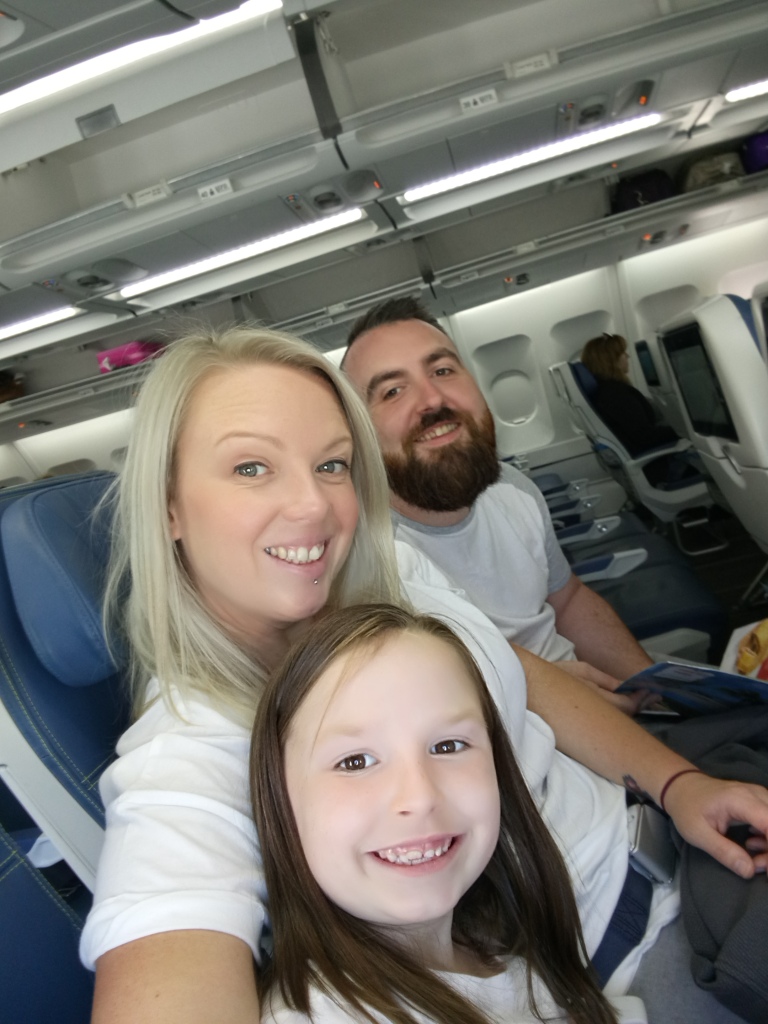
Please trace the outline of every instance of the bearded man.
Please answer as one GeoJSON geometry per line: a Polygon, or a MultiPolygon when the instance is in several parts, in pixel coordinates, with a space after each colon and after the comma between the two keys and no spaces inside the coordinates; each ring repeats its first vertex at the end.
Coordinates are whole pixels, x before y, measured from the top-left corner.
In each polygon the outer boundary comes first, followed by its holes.
{"type": "Polygon", "coordinates": [[[636,703],[608,693],[622,680],[652,663],[609,605],[574,576],[556,541],[547,506],[540,492],[522,473],[498,461],[493,417],[477,384],[461,360],[457,348],[435,318],[414,298],[393,298],[373,307],[353,324],[342,366],[363,395],[376,428],[388,475],[396,538],[424,552],[497,626],[508,640],[568,670],[629,711],[636,703]]]}

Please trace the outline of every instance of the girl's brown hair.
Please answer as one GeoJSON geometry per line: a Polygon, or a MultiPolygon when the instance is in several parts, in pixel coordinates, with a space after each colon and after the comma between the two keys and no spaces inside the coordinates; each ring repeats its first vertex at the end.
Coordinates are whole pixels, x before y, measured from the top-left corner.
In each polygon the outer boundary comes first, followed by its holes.
{"type": "Polygon", "coordinates": [[[454,908],[453,939],[491,964],[497,956],[518,955],[527,962],[528,994],[533,1011],[540,1020],[533,989],[536,974],[575,1024],[615,1024],[617,1018],[600,991],[587,960],[576,905],[565,865],[531,798],[497,710],[471,654],[451,629],[438,620],[386,604],[369,604],[327,613],[304,634],[275,672],[260,703],[252,736],[250,772],[255,819],[260,840],[274,939],[274,957],[260,975],[261,995],[277,987],[289,1007],[309,1015],[311,985],[352,1008],[362,1020],[376,1023],[382,1016],[393,1024],[417,1024],[416,1012],[439,1024],[489,1024],[487,1017],[401,946],[371,924],[353,917],[327,898],[312,875],[304,856],[285,781],[284,748],[291,722],[314,684],[337,659],[352,652],[372,654],[394,635],[405,632],[428,635],[447,643],[460,657],[476,689],[491,743],[501,799],[500,837],[488,866],[454,908]]]}
{"type": "Polygon", "coordinates": [[[614,379],[629,383],[627,376],[619,367],[619,360],[627,349],[626,339],[622,335],[605,333],[600,336],[594,338],[587,342],[581,353],[581,361],[595,377],[606,379],[614,379]]]}

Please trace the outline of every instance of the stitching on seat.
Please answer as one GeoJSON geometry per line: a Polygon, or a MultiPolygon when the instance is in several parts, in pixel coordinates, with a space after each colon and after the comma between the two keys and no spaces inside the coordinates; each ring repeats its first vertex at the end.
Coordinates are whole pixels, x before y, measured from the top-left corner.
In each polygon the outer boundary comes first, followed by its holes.
{"type": "Polygon", "coordinates": [[[30,877],[46,896],[60,909],[64,911],[78,932],[82,929],[82,923],[79,917],[59,894],[50,886],[30,863],[25,856],[12,846],[9,843],[5,836],[0,835],[0,840],[9,850],[10,855],[8,859],[17,863],[3,876],[6,880],[13,872],[19,868],[25,869],[25,874],[30,877]]]}
{"type": "MultiPolygon", "coordinates": [[[[2,664],[3,673],[18,701],[18,705],[32,729],[38,737],[40,742],[65,776],[70,780],[81,794],[99,814],[104,813],[101,804],[93,800],[88,790],[84,789],[78,777],[71,772],[79,770],[70,757],[71,769],[64,765],[59,758],[57,752],[51,748],[48,738],[41,734],[37,724],[31,717],[25,706],[19,699],[20,694],[7,670],[7,664],[4,660],[2,664]]],[[[8,661],[10,661],[6,645],[0,635],[0,643],[8,661]]],[[[19,684],[24,691],[23,683],[19,679],[19,684]]],[[[34,702],[30,698],[30,703],[34,708],[34,702]]]]}

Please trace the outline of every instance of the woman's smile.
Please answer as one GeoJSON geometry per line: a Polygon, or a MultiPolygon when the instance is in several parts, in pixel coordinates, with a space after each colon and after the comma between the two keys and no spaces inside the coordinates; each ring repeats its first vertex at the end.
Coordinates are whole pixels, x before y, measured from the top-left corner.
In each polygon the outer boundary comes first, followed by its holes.
{"type": "Polygon", "coordinates": [[[182,549],[185,565],[209,611],[233,634],[261,644],[272,644],[284,630],[315,615],[327,602],[331,586],[349,552],[357,522],[358,506],[351,475],[352,439],[336,396],[326,382],[296,369],[268,364],[219,371],[204,379],[193,394],[177,445],[175,485],[169,507],[172,535],[182,549]]]}

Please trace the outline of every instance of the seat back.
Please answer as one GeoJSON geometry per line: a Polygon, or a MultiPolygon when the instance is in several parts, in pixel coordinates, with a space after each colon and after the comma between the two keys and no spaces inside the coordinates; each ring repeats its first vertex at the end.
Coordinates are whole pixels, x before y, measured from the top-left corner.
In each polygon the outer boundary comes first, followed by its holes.
{"type": "Polygon", "coordinates": [[[554,364],[550,370],[557,392],[567,404],[574,424],[586,434],[596,454],[609,473],[615,477],[635,500],[646,507],[662,521],[672,521],[684,509],[712,503],[705,481],[688,482],[682,480],[679,485],[664,489],[652,486],[644,472],[644,467],[663,454],[676,451],[679,446],[668,446],[634,457],[603,420],[594,407],[593,400],[598,386],[594,375],[579,361],[554,364]]]}
{"type": "Polygon", "coordinates": [[[762,357],[749,306],[737,297],[717,296],[702,302],[685,317],[666,326],[660,333],[662,348],[684,405],[687,435],[700,454],[706,468],[735,514],[762,549],[768,551],[768,378],[768,369],[762,357]]]}
{"type": "Polygon", "coordinates": [[[101,627],[101,603],[112,516],[99,505],[113,476],[103,473],[42,481],[0,493],[0,748],[3,752],[0,776],[29,815],[54,843],[84,884],[92,889],[103,836],[104,812],[98,792],[99,775],[114,756],[116,740],[129,722],[122,670],[115,666],[101,627]]]}

